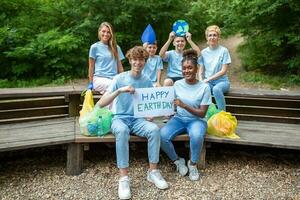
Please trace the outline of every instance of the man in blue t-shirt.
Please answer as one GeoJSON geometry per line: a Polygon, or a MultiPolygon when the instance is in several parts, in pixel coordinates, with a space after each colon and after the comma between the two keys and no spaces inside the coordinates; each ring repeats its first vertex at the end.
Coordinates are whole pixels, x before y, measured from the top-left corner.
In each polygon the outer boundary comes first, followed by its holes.
{"type": "Polygon", "coordinates": [[[130,181],[128,176],[129,158],[129,142],[130,134],[134,134],[148,139],[148,149],[149,169],[147,173],[147,180],[153,183],[160,189],[164,189],[168,188],[168,184],[161,175],[157,165],[159,161],[160,141],[160,133],[157,125],[142,118],[135,118],[133,110],[133,93],[135,92],[135,88],[142,88],[153,87],[150,79],[146,76],[142,74],[145,62],[149,55],[144,48],[140,46],[136,46],[129,50],[126,55],[131,65],[131,70],[120,74],[115,77],[105,93],[98,103],[102,108],[114,101],[114,115],[111,128],[116,138],[116,143],[117,165],[119,169],[120,175],[118,193],[120,199],[127,199],[131,198],[130,181]]]}

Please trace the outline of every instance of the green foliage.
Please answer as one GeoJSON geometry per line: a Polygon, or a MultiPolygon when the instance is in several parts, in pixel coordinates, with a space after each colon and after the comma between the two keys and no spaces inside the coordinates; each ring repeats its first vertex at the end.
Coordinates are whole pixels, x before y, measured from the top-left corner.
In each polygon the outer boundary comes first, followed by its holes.
{"type": "Polygon", "coordinates": [[[243,73],[240,75],[241,79],[245,81],[245,82],[249,82],[253,83],[258,86],[260,86],[263,84],[268,84],[270,85],[272,89],[277,89],[294,86],[295,85],[300,85],[300,77],[296,75],[290,75],[280,76],[268,75],[257,72],[246,72],[248,73],[243,73]]]}
{"type": "Polygon", "coordinates": [[[108,21],[114,26],[118,43],[124,53],[133,46],[141,44],[140,37],[148,22],[154,27],[158,41],[158,46],[161,47],[167,39],[173,23],[176,19],[184,19],[190,24],[190,30],[193,35],[193,40],[204,39],[205,28],[209,25],[216,24],[221,27],[222,35],[226,35],[239,32],[246,38],[246,42],[239,48],[243,64],[247,70],[257,70],[269,74],[291,75],[293,83],[298,83],[300,68],[300,5],[298,0],[276,0],[272,1],[264,0],[247,1],[237,0],[218,0],[214,1],[204,0],[189,1],[185,0],[168,0],[162,1],[150,0],[146,1],[140,0],[114,0],[108,1],[97,0],[0,0],[0,78],[8,82],[15,81],[38,79],[58,80],[65,80],[75,77],[87,77],[87,65],[89,46],[98,40],[97,33],[99,24],[104,21],[108,21]]]}
{"type": "Polygon", "coordinates": [[[279,75],[292,74],[299,76],[300,72],[300,54],[298,53],[300,49],[300,20],[299,16],[300,12],[300,6],[299,1],[295,0],[285,1],[287,0],[275,0],[273,1],[263,0],[257,1],[235,1],[232,5],[232,17],[226,22],[227,26],[230,24],[237,29],[247,38],[246,42],[240,49],[243,64],[247,70],[251,70],[260,69],[262,72],[275,74],[279,75]]]}

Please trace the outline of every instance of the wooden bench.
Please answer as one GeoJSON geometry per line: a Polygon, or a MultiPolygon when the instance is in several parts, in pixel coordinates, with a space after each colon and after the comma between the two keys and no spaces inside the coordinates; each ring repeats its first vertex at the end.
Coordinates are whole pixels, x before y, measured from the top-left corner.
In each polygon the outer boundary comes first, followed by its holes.
{"type": "MultiPolygon", "coordinates": [[[[84,147],[90,143],[98,143],[115,142],[115,137],[111,134],[101,137],[86,137],[79,134],[78,115],[81,108],[83,98],[79,97],[83,87],[57,87],[53,88],[15,89],[0,89],[0,152],[14,150],[60,144],[65,144],[68,146],[67,153],[67,166],[66,173],[74,175],[81,173],[84,154],[84,147]]],[[[240,135],[241,139],[237,140],[206,136],[205,143],[223,143],[258,146],[292,149],[300,150],[300,94],[289,92],[274,92],[265,90],[239,90],[232,89],[226,97],[228,111],[232,112],[237,117],[239,121],[237,133],[240,135]]],[[[206,149],[204,145],[201,157],[201,166],[205,167],[205,157],[206,149]]],[[[132,142],[144,142],[147,140],[133,135],[130,140],[132,142]]],[[[187,135],[180,135],[174,140],[187,142],[189,139],[187,135]]],[[[97,96],[94,98],[98,99],[101,97],[97,96]]]]}

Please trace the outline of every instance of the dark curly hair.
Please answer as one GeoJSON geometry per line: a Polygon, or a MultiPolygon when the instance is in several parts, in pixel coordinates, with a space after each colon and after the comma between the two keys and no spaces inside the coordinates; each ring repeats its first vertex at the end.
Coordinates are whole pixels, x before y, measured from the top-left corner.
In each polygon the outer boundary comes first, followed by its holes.
{"type": "Polygon", "coordinates": [[[192,49],[187,49],[189,50],[185,50],[183,53],[183,55],[182,64],[187,61],[190,61],[193,65],[197,67],[198,62],[197,64],[197,62],[198,58],[197,53],[196,51],[192,49]]]}

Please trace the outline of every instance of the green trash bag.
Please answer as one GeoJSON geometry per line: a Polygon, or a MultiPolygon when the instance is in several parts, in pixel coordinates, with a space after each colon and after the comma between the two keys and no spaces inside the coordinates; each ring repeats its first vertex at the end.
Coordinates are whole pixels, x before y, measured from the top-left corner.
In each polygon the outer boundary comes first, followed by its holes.
{"type": "Polygon", "coordinates": [[[79,118],[80,131],[82,135],[89,136],[101,136],[105,135],[110,132],[111,128],[111,123],[113,114],[112,113],[108,108],[101,108],[97,105],[93,108],[92,112],[90,112],[79,118]]]}
{"type": "Polygon", "coordinates": [[[206,119],[208,120],[209,119],[215,114],[219,113],[221,110],[217,109],[216,105],[212,103],[212,104],[209,105],[207,112],[205,116],[206,119]]]}

